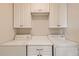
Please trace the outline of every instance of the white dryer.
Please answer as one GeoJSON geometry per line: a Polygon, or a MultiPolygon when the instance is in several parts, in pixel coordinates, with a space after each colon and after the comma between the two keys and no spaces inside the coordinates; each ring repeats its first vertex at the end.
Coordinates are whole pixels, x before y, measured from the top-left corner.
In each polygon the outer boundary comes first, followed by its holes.
{"type": "Polygon", "coordinates": [[[50,41],[54,44],[54,55],[57,56],[77,56],[78,54],[78,44],[69,40],[65,40],[65,39],[64,35],[49,35],[48,37],[50,41]]]}

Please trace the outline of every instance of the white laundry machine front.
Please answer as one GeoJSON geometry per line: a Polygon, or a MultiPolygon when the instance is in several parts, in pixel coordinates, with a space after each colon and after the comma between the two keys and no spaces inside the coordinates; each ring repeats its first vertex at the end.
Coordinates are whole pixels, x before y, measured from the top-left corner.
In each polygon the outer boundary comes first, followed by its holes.
{"type": "Polygon", "coordinates": [[[54,43],[54,56],[78,56],[78,47],[77,43],[67,40],[65,40],[65,37],[61,35],[50,35],[48,36],[50,41],[53,43],[54,43]]]}
{"type": "Polygon", "coordinates": [[[70,43],[66,42],[57,42],[59,43],[55,43],[54,46],[54,55],[57,56],[78,56],[78,46],[73,44],[74,43],[68,42],[70,43]]]}

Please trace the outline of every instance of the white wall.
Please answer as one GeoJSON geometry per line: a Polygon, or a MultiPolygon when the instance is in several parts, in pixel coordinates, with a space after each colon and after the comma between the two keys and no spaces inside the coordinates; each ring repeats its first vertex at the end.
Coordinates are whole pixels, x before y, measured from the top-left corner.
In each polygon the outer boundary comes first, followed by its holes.
{"type": "Polygon", "coordinates": [[[48,19],[49,19],[48,15],[36,15],[32,16],[32,35],[48,35],[48,31],[49,33],[48,28],[48,19]]]}
{"type": "Polygon", "coordinates": [[[13,8],[12,4],[5,4],[1,3],[3,4],[0,3],[0,42],[7,41],[8,40],[12,40],[14,35],[13,26],[13,8]]]}
{"type": "Polygon", "coordinates": [[[66,35],[68,39],[78,42],[79,42],[79,4],[68,4],[68,24],[67,35],[66,35]]]}

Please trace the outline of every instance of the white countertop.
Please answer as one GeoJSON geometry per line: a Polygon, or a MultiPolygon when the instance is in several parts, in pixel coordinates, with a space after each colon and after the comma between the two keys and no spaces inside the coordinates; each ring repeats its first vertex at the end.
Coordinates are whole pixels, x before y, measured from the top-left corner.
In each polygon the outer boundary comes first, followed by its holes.
{"type": "Polygon", "coordinates": [[[32,36],[32,40],[29,41],[30,45],[53,45],[53,42],[52,44],[48,38],[48,36],[32,36]]]}
{"type": "Polygon", "coordinates": [[[11,46],[10,45],[12,46],[13,44],[14,46],[19,45],[28,45],[29,43],[29,41],[27,40],[14,40],[10,41],[0,44],[0,46],[3,45],[11,46]]]}
{"type": "Polygon", "coordinates": [[[62,39],[56,39],[56,37],[54,35],[52,39],[52,36],[51,39],[47,36],[32,36],[32,38],[30,39],[21,39],[13,40],[0,44],[0,46],[4,45],[5,47],[5,45],[9,46],[12,45],[10,46],[15,45],[13,46],[20,45],[53,45],[54,44],[56,46],[75,46],[79,44],[76,43],[68,40],[62,39]],[[49,39],[48,40],[48,38],[49,38],[49,39]]]}
{"type": "Polygon", "coordinates": [[[75,42],[72,42],[72,41],[59,39],[60,40],[55,39],[57,40],[53,40],[52,44],[53,42],[55,46],[66,46],[64,47],[68,46],[66,47],[71,46],[75,46],[79,45],[75,42]]]}
{"type": "Polygon", "coordinates": [[[65,37],[61,35],[49,35],[48,37],[52,44],[53,42],[54,46],[68,46],[66,47],[71,46],[78,46],[78,43],[65,39],[65,37]]]}
{"type": "Polygon", "coordinates": [[[0,44],[0,46],[5,45],[9,46],[12,45],[10,46],[15,45],[13,46],[18,45],[53,45],[50,41],[47,36],[32,36],[32,39],[28,39],[24,40],[26,39],[21,39],[13,40],[0,44]]]}

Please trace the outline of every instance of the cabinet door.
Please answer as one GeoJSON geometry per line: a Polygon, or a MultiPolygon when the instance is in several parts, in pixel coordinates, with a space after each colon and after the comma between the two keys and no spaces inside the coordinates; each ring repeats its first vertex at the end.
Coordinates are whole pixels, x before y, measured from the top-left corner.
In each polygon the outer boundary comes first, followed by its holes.
{"type": "Polygon", "coordinates": [[[60,28],[67,27],[67,5],[65,4],[50,4],[50,10],[49,23],[49,28],[60,28]]]}
{"type": "Polygon", "coordinates": [[[31,19],[30,8],[30,4],[27,3],[27,4],[22,3],[24,4],[20,3],[17,3],[19,4],[14,4],[14,28],[26,28],[31,27],[31,19]]]}
{"type": "Polygon", "coordinates": [[[27,51],[28,56],[52,56],[52,46],[51,45],[49,46],[41,46],[37,45],[35,46],[28,46],[27,49],[28,53],[27,51]]]}
{"type": "Polygon", "coordinates": [[[37,13],[42,12],[49,12],[49,4],[47,3],[32,3],[31,6],[31,12],[39,12],[37,13]]]}
{"type": "Polygon", "coordinates": [[[26,4],[24,4],[23,9],[23,27],[26,28],[30,28],[31,26],[31,15],[30,10],[31,12],[30,5],[29,3],[26,4]]]}
{"type": "Polygon", "coordinates": [[[26,56],[26,46],[0,46],[0,56],[26,56]]]}
{"type": "Polygon", "coordinates": [[[58,11],[59,15],[59,24],[57,24],[61,27],[67,27],[67,4],[59,4],[58,10],[59,12],[58,11]]]}
{"type": "Polygon", "coordinates": [[[22,5],[20,4],[14,4],[14,27],[18,28],[21,27],[19,26],[23,24],[21,24],[22,14],[22,5]]]}
{"type": "Polygon", "coordinates": [[[50,4],[50,9],[49,22],[49,28],[57,28],[58,22],[58,4],[50,4]]]}
{"type": "Polygon", "coordinates": [[[23,26],[22,24],[23,16],[23,4],[14,4],[14,28],[19,28],[23,26]]]}

